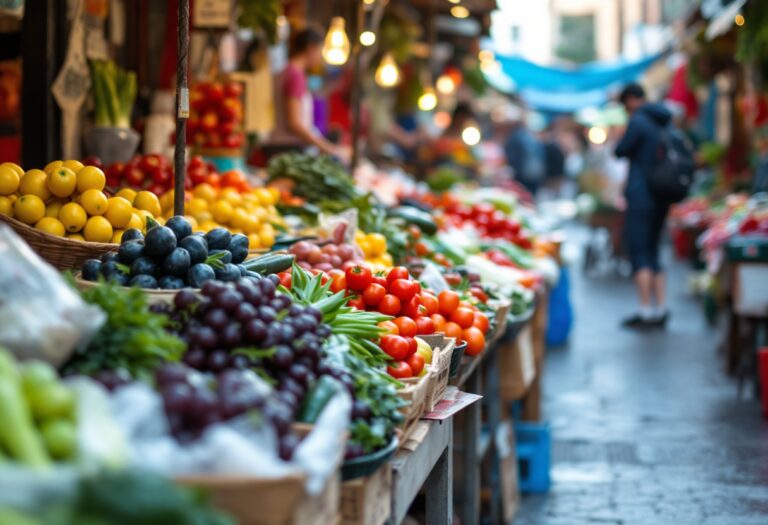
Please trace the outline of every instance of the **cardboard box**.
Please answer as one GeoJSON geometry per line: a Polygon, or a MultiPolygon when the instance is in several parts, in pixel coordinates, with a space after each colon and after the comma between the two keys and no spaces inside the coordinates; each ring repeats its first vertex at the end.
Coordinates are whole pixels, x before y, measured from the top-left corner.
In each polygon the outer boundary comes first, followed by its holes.
{"type": "Polygon", "coordinates": [[[530,325],[525,327],[514,341],[502,346],[498,349],[499,353],[500,391],[502,399],[506,402],[513,401],[523,398],[536,376],[536,364],[532,335],[533,330],[530,325]]]}

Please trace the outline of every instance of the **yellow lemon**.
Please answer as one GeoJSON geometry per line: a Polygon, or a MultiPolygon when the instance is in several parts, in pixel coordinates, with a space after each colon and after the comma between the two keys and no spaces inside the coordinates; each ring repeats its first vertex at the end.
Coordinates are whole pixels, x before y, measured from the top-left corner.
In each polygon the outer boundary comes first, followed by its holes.
{"type": "Polygon", "coordinates": [[[152,214],[153,217],[159,217],[162,215],[162,211],[158,197],[154,193],[147,191],[138,192],[134,201],[133,206],[138,209],[147,211],[152,214]]]}
{"type": "Polygon", "coordinates": [[[369,244],[370,250],[372,255],[376,256],[380,256],[387,252],[387,240],[385,236],[379,233],[372,233],[367,236],[367,240],[369,244]]]}
{"type": "Polygon", "coordinates": [[[116,229],[114,230],[113,231],[113,235],[110,241],[110,243],[115,244],[121,244],[122,240],[122,236],[125,230],[121,229],[116,229]]]}
{"type": "Polygon", "coordinates": [[[0,215],[13,216],[13,201],[9,197],[5,196],[0,196],[0,215]]]}
{"type": "Polygon", "coordinates": [[[267,248],[271,248],[275,241],[274,234],[268,231],[262,230],[259,234],[261,246],[267,248]]]}
{"type": "Polygon", "coordinates": [[[249,245],[249,249],[254,250],[252,249],[257,249],[261,247],[261,239],[258,233],[250,233],[249,235],[248,233],[249,245]]]}
{"type": "Polygon", "coordinates": [[[70,202],[61,207],[58,218],[62,223],[67,231],[71,233],[80,232],[87,222],[87,215],[84,209],[78,203],[70,202]]]}
{"type": "Polygon", "coordinates": [[[260,229],[261,225],[260,221],[256,218],[252,216],[248,216],[248,221],[243,229],[248,234],[254,233],[258,233],[260,229]]]}
{"type": "Polygon", "coordinates": [[[85,238],[79,233],[69,233],[65,236],[69,239],[78,241],[85,242],[85,238]]]}
{"type": "Polygon", "coordinates": [[[153,217],[153,218],[156,222],[162,226],[164,226],[166,222],[166,220],[164,217],[160,216],[161,217],[153,217]]]}
{"type": "Polygon", "coordinates": [[[233,212],[233,207],[231,203],[225,200],[219,200],[215,201],[211,207],[211,212],[213,216],[214,220],[220,223],[227,223],[231,219],[233,212]]]}
{"type": "Polygon", "coordinates": [[[275,205],[279,202],[280,198],[280,191],[277,187],[271,186],[267,189],[270,194],[271,198],[271,205],[275,205]]]}
{"type": "Polygon", "coordinates": [[[134,208],[133,213],[138,215],[140,218],[142,226],[141,230],[146,230],[148,226],[148,218],[154,219],[151,213],[145,210],[134,208]]]}
{"type": "Polygon", "coordinates": [[[58,161],[53,161],[46,165],[43,170],[46,174],[55,169],[56,169],[60,168],[64,166],[64,162],[60,160],[56,160],[58,161]]]}
{"type": "Polygon", "coordinates": [[[133,208],[128,200],[120,196],[109,198],[104,216],[113,227],[120,229],[130,227],[128,225],[132,218],[133,212],[133,208]]]}
{"type": "Polygon", "coordinates": [[[219,193],[219,199],[227,201],[234,206],[239,206],[243,201],[241,194],[237,190],[233,188],[223,188],[219,193]]]}
{"type": "Polygon", "coordinates": [[[236,208],[233,212],[229,224],[232,228],[239,229],[245,229],[250,221],[250,215],[245,209],[241,208],[236,208]]]}
{"type": "Polygon", "coordinates": [[[84,168],[84,163],[83,165],[80,161],[74,160],[66,160],[62,162],[63,167],[64,167],[69,169],[75,173],[84,168]]]}
{"type": "Polygon", "coordinates": [[[113,230],[112,226],[108,220],[101,216],[95,216],[90,218],[89,218],[83,230],[83,234],[86,240],[92,242],[96,242],[109,243],[113,235],[113,230]]]}
{"type": "Polygon", "coordinates": [[[61,207],[68,201],[57,199],[53,199],[46,205],[46,209],[45,216],[47,217],[58,218],[61,207]]]}
{"type": "Polygon", "coordinates": [[[201,231],[203,231],[207,232],[219,226],[217,223],[211,220],[208,220],[200,222],[199,226],[201,231]]]}
{"type": "Polygon", "coordinates": [[[131,210],[131,217],[128,223],[124,229],[136,229],[140,231],[146,229],[144,224],[143,219],[140,215],[136,213],[131,210]]]}
{"type": "Polygon", "coordinates": [[[95,216],[102,215],[107,211],[108,205],[108,200],[105,194],[100,189],[86,189],[80,196],[79,202],[90,216],[95,216]]]}
{"type": "Polygon", "coordinates": [[[23,168],[17,164],[16,164],[12,162],[5,162],[1,164],[0,163],[0,167],[6,167],[12,169],[19,177],[19,178],[23,176],[24,172],[23,168]]]}
{"type": "Polygon", "coordinates": [[[185,205],[185,211],[191,215],[195,216],[199,214],[208,210],[208,201],[198,197],[194,197],[185,205]]]}
{"type": "Polygon", "coordinates": [[[256,188],[254,191],[258,196],[260,204],[267,206],[272,205],[276,203],[276,201],[273,197],[273,195],[268,189],[264,188],[256,188]]]}
{"type": "Polygon", "coordinates": [[[36,169],[31,169],[24,174],[20,181],[19,188],[19,192],[23,195],[35,195],[45,201],[51,197],[51,194],[47,186],[47,175],[44,171],[36,169]]]}
{"type": "Polygon", "coordinates": [[[17,199],[21,196],[19,192],[17,192],[15,193],[7,196],[7,198],[13,203],[15,203],[17,199]]]}
{"type": "Polygon", "coordinates": [[[94,189],[101,191],[104,189],[106,181],[105,175],[103,171],[97,167],[93,166],[86,166],[76,172],[76,185],[78,193],[84,193],[88,190],[94,189]]]}
{"type": "Polygon", "coordinates": [[[22,195],[14,204],[14,214],[17,219],[27,224],[36,224],[45,214],[45,204],[42,199],[35,195],[22,195]]]}
{"type": "Polygon", "coordinates": [[[71,196],[75,189],[77,180],[75,174],[70,168],[62,167],[49,172],[47,186],[52,194],[59,197],[66,197],[71,196]]]}
{"type": "Polygon", "coordinates": [[[128,201],[131,206],[133,206],[137,193],[136,191],[130,188],[124,188],[117,192],[116,197],[121,197],[128,201]]]}
{"type": "Polygon", "coordinates": [[[65,228],[63,224],[57,219],[52,217],[43,217],[35,224],[35,228],[50,234],[63,237],[65,234],[65,228]]]}
{"type": "Polygon", "coordinates": [[[18,190],[21,178],[17,171],[9,166],[5,165],[0,165],[0,195],[6,196],[12,194],[18,190]]]}
{"type": "Polygon", "coordinates": [[[195,197],[200,198],[208,202],[210,202],[216,199],[218,194],[217,190],[211,185],[206,183],[202,183],[195,187],[193,193],[195,197]]]}
{"type": "Polygon", "coordinates": [[[193,216],[189,215],[186,215],[184,216],[190,224],[193,229],[193,230],[198,227],[198,222],[193,216]]]}
{"type": "Polygon", "coordinates": [[[164,193],[159,199],[163,212],[166,212],[172,210],[174,203],[174,196],[175,194],[173,189],[164,193]]]}
{"type": "Polygon", "coordinates": [[[208,221],[212,222],[213,220],[213,216],[211,212],[209,211],[202,211],[204,212],[197,213],[195,216],[196,220],[200,223],[208,221]]]}

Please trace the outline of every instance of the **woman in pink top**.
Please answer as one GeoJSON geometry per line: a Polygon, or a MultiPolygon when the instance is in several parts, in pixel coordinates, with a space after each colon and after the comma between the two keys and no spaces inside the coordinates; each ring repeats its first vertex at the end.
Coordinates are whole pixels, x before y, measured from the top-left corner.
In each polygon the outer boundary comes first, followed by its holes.
{"type": "Polygon", "coordinates": [[[276,127],[270,138],[270,146],[273,151],[299,149],[314,146],[322,152],[339,158],[345,162],[349,159],[348,149],[334,144],[327,140],[313,124],[313,106],[312,97],[307,85],[306,71],[322,66],[322,48],[323,38],[321,34],[313,29],[309,28],[296,33],[292,40],[288,65],[277,78],[277,88],[275,93],[276,113],[276,127]]]}

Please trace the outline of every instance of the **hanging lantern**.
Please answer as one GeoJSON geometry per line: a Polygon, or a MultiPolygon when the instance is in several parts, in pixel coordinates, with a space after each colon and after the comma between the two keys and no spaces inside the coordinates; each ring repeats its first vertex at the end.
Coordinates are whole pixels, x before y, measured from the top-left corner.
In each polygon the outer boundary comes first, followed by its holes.
{"type": "Polygon", "coordinates": [[[375,74],[375,81],[379,86],[387,88],[393,87],[399,84],[400,80],[400,71],[394,58],[391,53],[386,53],[379,64],[375,74]]]}
{"type": "Polygon", "coordinates": [[[436,94],[434,88],[428,85],[424,90],[418,100],[418,106],[420,110],[425,112],[432,111],[436,107],[438,102],[436,94]]]}
{"type": "Polygon", "coordinates": [[[334,17],[331,21],[327,35],[326,35],[322,51],[323,58],[329,65],[339,66],[345,64],[348,59],[350,52],[350,42],[345,31],[345,23],[343,17],[334,17]]]}

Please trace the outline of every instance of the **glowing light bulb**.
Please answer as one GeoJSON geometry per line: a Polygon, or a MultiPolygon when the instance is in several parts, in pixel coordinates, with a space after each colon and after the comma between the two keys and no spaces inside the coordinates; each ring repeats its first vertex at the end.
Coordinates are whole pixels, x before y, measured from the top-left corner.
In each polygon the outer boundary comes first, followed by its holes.
{"type": "Polygon", "coordinates": [[[365,31],[360,34],[360,42],[363,46],[368,47],[373,46],[376,41],[376,34],[372,31],[365,31]]]}
{"type": "Polygon", "coordinates": [[[436,126],[441,129],[445,129],[449,126],[451,121],[451,117],[449,113],[445,111],[439,111],[434,114],[433,120],[435,125],[436,126]]]}
{"type": "Polygon", "coordinates": [[[426,87],[421,95],[418,100],[418,105],[419,109],[426,112],[431,111],[436,107],[438,102],[437,97],[435,91],[432,87],[426,87]]]}
{"type": "Polygon", "coordinates": [[[588,137],[591,142],[595,144],[600,145],[605,143],[607,139],[607,134],[606,130],[601,127],[596,126],[589,129],[588,133],[588,137]]]}
{"type": "Polygon", "coordinates": [[[493,52],[489,50],[482,50],[478,53],[478,57],[481,62],[483,61],[494,60],[495,57],[493,52]]]}
{"type": "Polygon", "coordinates": [[[379,86],[388,88],[398,85],[400,81],[400,71],[394,58],[391,53],[387,53],[383,56],[375,73],[375,81],[379,86]]]}
{"type": "Polygon", "coordinates": [[[338,66],[345,64],[348,59],[350,52],[350,43],[345,31],[345,23],[343,17],[334,17],[331,22],[328,32],[325,38],[322,53],[324,59],[328,64],[338,66]]]}
{"type": "Polygon", "coordinates": [[[450,13],[456,18],[463,19],[469,17],[470,11],[465,7],[460,5],[456,5],[450,9],[450,13]]]}
{"type": "Polygon", "coordinates": [[[437,90],[441,93],[446,95],[451,94],[455,91],[456,87],[455,80],[454,82],[453,78],[447,75],[442,75],[437,79],[436,86],[437,90]]]}
{"type": "Polygon", "coordinates": [[[745,23],[745,18],[742,14],[738,13],[740,14],[735,15],[734,20],[735,25],[739,26],[743,26],[745,23]]]}
{"type": "Polygon", "coordinates": [[[481,140],[482,136],[480,131],[475,125],[470,125],[465,128],[462,132],[461,137],[465,144],[469,146],[474,146],[478,144],[481,140]]]}

